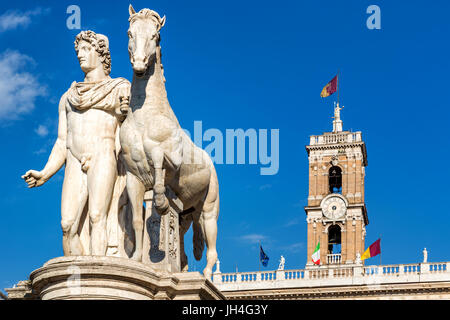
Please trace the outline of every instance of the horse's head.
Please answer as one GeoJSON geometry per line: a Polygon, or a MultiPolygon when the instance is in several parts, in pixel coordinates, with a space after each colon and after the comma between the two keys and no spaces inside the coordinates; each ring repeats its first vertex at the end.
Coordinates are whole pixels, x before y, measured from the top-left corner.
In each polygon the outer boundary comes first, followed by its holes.
{"type": "Polygon", "coordinates": [[[142,9],[137,13],[130,4],[129,9],[130,19],[129,17],[130,26],[128,32],[129,42],[128,49],[133,69],[136,75],[139,77],[144,75],[150,64],[154,63],[158,53],[159,42],[160,38],[159,33],[160,29],[165,25],[165,15],[162,19],[157,12],[147,9],[142,9]]]}

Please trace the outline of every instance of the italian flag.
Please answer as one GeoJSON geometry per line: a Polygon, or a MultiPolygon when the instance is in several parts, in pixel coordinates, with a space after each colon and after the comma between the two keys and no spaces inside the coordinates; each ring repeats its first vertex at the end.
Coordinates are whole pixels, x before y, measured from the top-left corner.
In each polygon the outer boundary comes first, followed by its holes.
{"type": "Polygon", "coordinates": [[[312,255],[312,262],[317,265],[321,264],[320,263],[320,242],[319,242],[316,247],[312,255]]]}

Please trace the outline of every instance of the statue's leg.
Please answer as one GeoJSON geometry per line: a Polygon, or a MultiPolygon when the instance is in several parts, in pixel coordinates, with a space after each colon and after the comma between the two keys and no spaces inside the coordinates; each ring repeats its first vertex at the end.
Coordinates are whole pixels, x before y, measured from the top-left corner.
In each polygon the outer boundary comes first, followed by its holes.
{"type": "Polygon", "coordinates": [[[143,205],[145,189],[144,185],[136,176],[129,172],[127,172],[127,181],[126,186],[129,200],[131,205],[132,211],[133,225],[135,236],[135,249],[133,254],[131,258],[138,261],[142,261],[143,239],[144,222],[143,211],[143,205]]]}
{"type": "Polygon", "coordinates": [[[180,244],[181,264],[181,271],[183,272],[187,272],[188,270],[188,260],[187,256],[185,252],[184,241],[184,236],[185,234],[188,230],[189,229],[192,222],[192,214],[187,214],[187,215],[180,217],[180,223],[179,227],[180,237],[180,244]]]}
{"type": "Polygon", "coordinates": [[[219,201],[218,194],[214,195],[210,188],[207,198],[204,204],[203,209],[201,216],[200,222],[205,240],[207,248],[206,256],[207,260],[207,264],[203,272],[203,273],[206,278],[210,278],[212,273],[212,269],[217,260],[216,242],[217,236],[217,222],[219,211],[219,201]]]}
{"type": "Polygon", "coordinates": [[[61,224],[63,232],[63,250],[65,256],[82,255],[84,254],[82,246],[80,241],[78,232],[80,219],[87,201],[88,195],[86,174],[82,170],[80,162],[72,155],[70,151],[67,151],[68,154],[66,159],[65,174],[62,193],[61,212],[62,217],[61,224]]]}
{"type": "Polygon", "coordinates": [[[211,210],[202,212],[202,226],[203,232],[205,236],[205,240],[207,248],[206,256],[207,260],[207,264],[203,272],[203,273],[206,278],[210,278],[212,273],[212,269],[217,260],[216,242],[217,236],[217,216],[218,210],[213,209],[211,210]]]}
{"type": "Polygon", "coordinates": [[[155,171],[155,177],[154,181],[155,183],[153,188],[154,190],[155,208],[159,214],[163,214],[167,213],[167,210],[169,206],[169,202],[165,195],[165,186],[163,165],[164,157],[164,150],[160,147],[153,147],[151,151],[151,159],[152,159],[155,171]]]}
{"type": "Polygon", "coordinates": [[[92,161],[92,165],[87,172],[87,178],[89,197],[89,218],[91,229],[91,254],[102,256],[106,254],[107,244],[107,214],[109,210],[113,193],[114,186],[117,175],[117,164],[116,159],[113,153],[98,153],[92,161]]]}

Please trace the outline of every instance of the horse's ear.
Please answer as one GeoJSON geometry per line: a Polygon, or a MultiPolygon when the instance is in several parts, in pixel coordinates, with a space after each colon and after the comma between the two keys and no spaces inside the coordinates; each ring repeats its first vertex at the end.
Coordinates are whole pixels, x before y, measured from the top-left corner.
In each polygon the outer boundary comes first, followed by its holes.
{"type": "Polygon", "coordinates": [[[129,12],[130,16],[136,13],[136,12],[131,4],[129,6],[129,12]]]}
{"type": "Polygon", "coordinates": [[[166,16],[164,15],[160,22],[160,28],[162,28],[165,24],[166,20],[166,16]]]}

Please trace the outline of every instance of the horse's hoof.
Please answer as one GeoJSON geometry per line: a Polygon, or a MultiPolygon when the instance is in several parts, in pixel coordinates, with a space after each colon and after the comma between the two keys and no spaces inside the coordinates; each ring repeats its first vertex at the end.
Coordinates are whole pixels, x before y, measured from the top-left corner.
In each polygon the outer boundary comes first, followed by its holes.
{"type": "Polygon", "coordinates": [[[168,213],[169,206],[169,202],[165,195],[163,194],[161,195],[157,195],[155,198],[155,208],[160,215],[164,215],[168,213]]]}
{"type": "Polygon", "coordinates": [[[162,216],[163,216],[169,213],[169,206],[164,206],[166,207],[159,208],[155,206],[155,208],[158,214],[162,216]]]}

